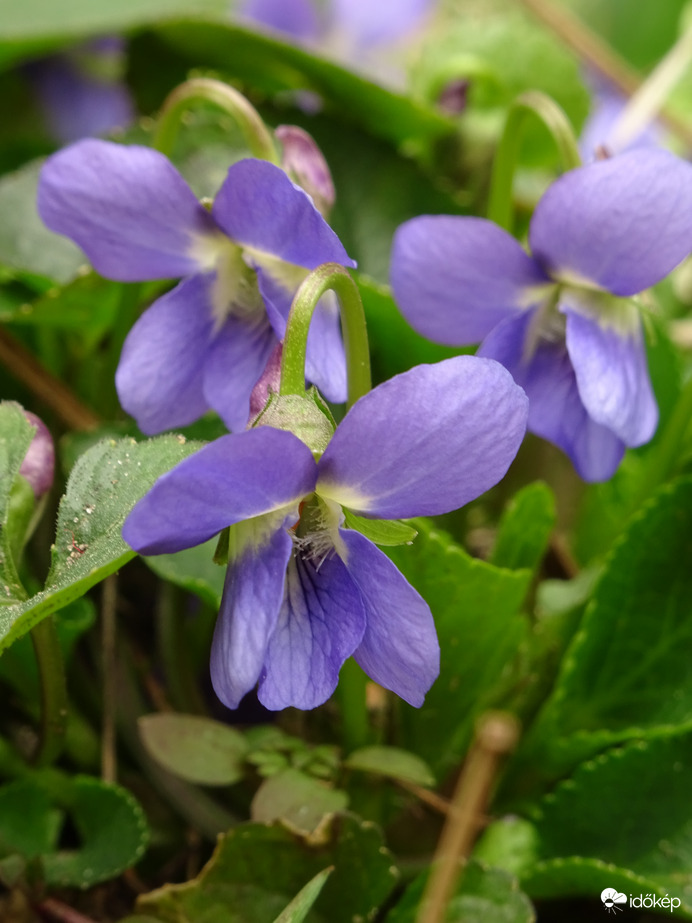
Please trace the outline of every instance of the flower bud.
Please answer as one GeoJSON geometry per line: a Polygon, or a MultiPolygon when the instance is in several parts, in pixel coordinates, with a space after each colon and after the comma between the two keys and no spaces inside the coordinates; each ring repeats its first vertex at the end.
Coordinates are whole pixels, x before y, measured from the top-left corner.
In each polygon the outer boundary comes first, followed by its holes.
{"type": "Polygon", "coordinates": [[[37,500],[51,488],[53,482],[55,458],[54,445],[50,432],[40,418],[31,412],[25,410],[24,414],[29,422],[36,427],[36,433],[30,445],[19,472],[29,483],[37,500]]]}
{"type": "Polygon", "coordinates": [[[320,213],[326,217],[335,202],[335,192],[330,171],[325,158],[314,140],[309,134],[299,127],[290,125],[284,125],[276,127],[275,136],[282,145],[282,157],[281,166],[289,176],[309,194],[320,213]]]}
{"type": "Polygon", "coordinates": [[[281,366],[283,343],[278,343],[271,353],[261,376],[252,390],[250,398],[250,414],[249,425],[252,426],[257,417],[265,407],[272,393],[278,393],[280,386],[281,366]]]}

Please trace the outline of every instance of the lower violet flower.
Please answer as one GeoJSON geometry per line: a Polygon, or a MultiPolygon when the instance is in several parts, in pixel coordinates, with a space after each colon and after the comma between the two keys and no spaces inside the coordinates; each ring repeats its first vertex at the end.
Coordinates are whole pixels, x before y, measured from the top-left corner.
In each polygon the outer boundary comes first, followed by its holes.
{"type": "MultiPolygon", "coordinates": [[[[191,423],[212,407],[231,430],[243,430],[248,420],[250,395],[274,347],[282,339],[292,298],[307,272],[326,262],[355,265],[306,192],[290,180],[284,171],[269,162],[250,158],[232,164],[209,212],[167,158],[153,149],[89,139],[77,143],[48,158],[41,172],[38,197],[38,211],[48,227],[76,241],[101,275],[123,282],[184,277],[182,282],[148,307],[127,336],[115,378],[122,407],[135,418],[142,432],[152,434],[191,423]]],[[[345,362],[336,303],[319,306],[308,342],[306,373],[330,401],[343,402],[346,396],[345,362]]]]}
{"type": "Polygon", "coordinates": [[[692,166],[663,150],[639,149],[568,172],[552,184],[536,207],[529,229],[530,257],[513,237],[487,219],[423,215],[399,227],[393,245],[391,281],[400,310],[416,330],[435,341],[457,346],[482,341],[478,355],[496,359],[508,368],[530,398],[528,429],[565,450],[585,481],[607,480],[618,467],[626,446],[639,446],[650,440],[657,426],[658,412],[648,373],[639,307],[632,297],[661,280],[692,251],[692,166]]]}
{"type": "Polygon", "coordinates": [[[264,425],[214,441],[161,477],[128,516],[122,533],[126,541],[142,555],[170,553],[204,542],[230,525],[228,572],[211,654],[211,680],[220,699],[232,709],[259,682],[258,699],[270,710],[293,706],[309,710],[325,701],[333,693],[343,661],[351,655],[374,680],[418,707],[439,671],[439,649],[430,608],[390,561],[362,532],[345,526],[343,507],[361,517],[394,519],[445,513],[467,503],[501,480],[515,455],[526,429],[527,399],[498,362],[459,356],[432,366],[419,366],[384,383],[357,401],[337,428],[317,462],[309,447],[292,433],[264,425]]]}

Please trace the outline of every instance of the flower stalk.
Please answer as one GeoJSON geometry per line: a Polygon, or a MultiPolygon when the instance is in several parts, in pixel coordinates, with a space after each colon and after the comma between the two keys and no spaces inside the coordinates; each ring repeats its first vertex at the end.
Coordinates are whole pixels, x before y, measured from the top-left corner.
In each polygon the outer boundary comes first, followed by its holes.
{"type": "Polygon", "coordinates": [[[539,118],[553,138],[565,171],[581,166],[581,159],[572,127],[562,108],[549,97],[537,91],[530,91],[520,95],[510,107],[502,136],[498,146],[492,170],[488,209],[488,218],[511,233],[512,223],[512,186],[527,120],[533,116],[539,118]]]}
{"type": "Polygon", "coordinates": [[[176,140],[184,112],[196,103],[210,103],[220,108],[234,119],[243,134],[252,155],[278,165],[279,160],[275,144],[269,131],[259,114],[243,95],[230,86],[220,81],[209,78],[192,78],[175,88],[165,100],[160,113],[153,146],[162,153],[170,155],[176,140]]]}
{"type": "Polygon", "coordinates": [[[31,632],[31,636],[39,671],[41,690],[41,735],[40,744],[35,757],[35,763],[40,766],[49,765],[58,757],[64,747],[68,710],[67,692],[63,658],[53,616],[48,616],[35,625],[31,632]]]}
{"type": "Polygon", "coordinates": [[[345,268],[336,263],[325,263],[309,274],[299,288],[293,301],[287,323],[282,356],[280,391],[281,396],[294,394],[301,395],[305,394],[305,361],[308,333],[313,313],[320,298],[328,291],[334,291],[339,300],[348,377],[348,393],[347,404],[349,408],[371,389],[371,378],[368,339],[364,312],[357,286],[345,268]]]}

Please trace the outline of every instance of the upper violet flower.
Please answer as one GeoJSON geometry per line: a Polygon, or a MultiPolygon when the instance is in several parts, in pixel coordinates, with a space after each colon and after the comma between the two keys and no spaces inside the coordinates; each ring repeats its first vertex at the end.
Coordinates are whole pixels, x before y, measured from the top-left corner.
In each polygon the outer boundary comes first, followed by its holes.
{"type": "Polygon", "coordinates": [[[380,0],[376,4],[369,0],[329,0],[325,5],[312,0],[245,0],[240,10],[247,19],[281,33],[292,39],[313,45],[318,44],[341,60],[351,62],[368,71],[387,78],[394,76],[389,69],[383,68],[382,49],[387,45],[415,34],[420,28],[433,5],[433,0],[380,0]]]}
{"type": "Polygon", "coordinates": [[[648,374],[642,326],[634,296],[663,279],[692,250],[692,166],[663,150],[639,149],[568,172],[554,182],[537,205],[529,229],[530,257],[513,237],[489,221],[480,218],[423,216],[404,223],[395,234],[391,272],[393,291],[404,316],[422,334],[437,342],[458,345],[482,341],[478,355],[497,359],[509,369],[530,398],[528,429],[562,447],[586,481],[609,479],[618,466],[626,446],[638,446],[650,440],[657,426],[658,412],[648,374]]]}
{"type": "Polygon", "coordinates": [[[115,35],[88,41],[62,52],[32,61],[23,68],[36,94],[49,128],[56,139],[62,143],[69,143],[85,137],[100,135],[128,127],[134,120],[135,115],[133,102],[128,89],[122,79],[125,66],[125,43],[115,35]]]}
{"type": "MultiPolygon", "coordinates": [[[[156,301],[134,325],[125,342],[115,381],[122,407],[135,418],[142,432],[150,434],[191,423],[210,407],[217,411],[231,431],[244,428],[248,420],[250,395],[274,347],[283,336],[292,297],[307,272],[326,262],[356,266],[303,189],[293,184],[284,171],[265,160],[244,159],[231,166],[209,212],[166,157],[153,149],[85,139],[50,157],[42,169],[38,197],[39,213],[48,227],[75,240],[101,275],[123,282],[184,277],[182,283],[156,301]]],[[[336,304],[326,302],[318,307],[308,343],[306,374],[335,403],[346,399],[345,363],[336,304]]]]}
{"type": "Polygon", "coordinates": [[[307,710],[324,702],[334,690],[342,663],[351,655],[374,680],[418,707],[439,671],[439,650],[430,608],[385,555],[362,532],[345,527],[342,507],[368,518],[403,518],[444,513],[467,503],[499,481],[515,455],[525,431],[527,398],[499,363],[465,356],[413,369],[386,382],[356,402],[334,432],[318,462],[308,446],[290,432],[262,425],[238,434],[220,437],[161,477],[130,514],[123,528],[123,538],[141,554],[172,553],[203,542],[230,525],[228,573],[212,646],[211,673],[217,696],[231,708],[259,681],[259,701],[272,710],[293,705],[307,710]]]}

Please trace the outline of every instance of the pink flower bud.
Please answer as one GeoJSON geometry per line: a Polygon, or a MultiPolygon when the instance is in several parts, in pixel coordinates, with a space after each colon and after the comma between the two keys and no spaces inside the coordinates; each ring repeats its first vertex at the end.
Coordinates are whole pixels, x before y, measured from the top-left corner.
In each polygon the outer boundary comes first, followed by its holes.
{"type": "Polygon", "coordinates": [[[250,397],[250,426],[268,403],[270,392],[278,393],[280,385],[281,363],[283,346],[280,342],[273,350],[269,357],[263,373],[255,385],[250,397]]]}
{"type": "Polygon", "coordinates": [[[309,134],[299,127],[290,125],[282,125],[275,128],[275,137],[280,141],[283,150],[281,166],[311,197],[315,206],[324,217],[328,214],[335,202],[335,192],[330,171],[325,158],[314,140],[309,134]]]}
{"type": "Polygon", "coordinates": [[[24,414],[29,422],[36,427],[36,431],[20,469],[20,473],[30,484],[37,500],[51,488],[54,476],[55,455],[53,440],[48,429],[39,417],[29,411],[24,410],[24,414]]]}

